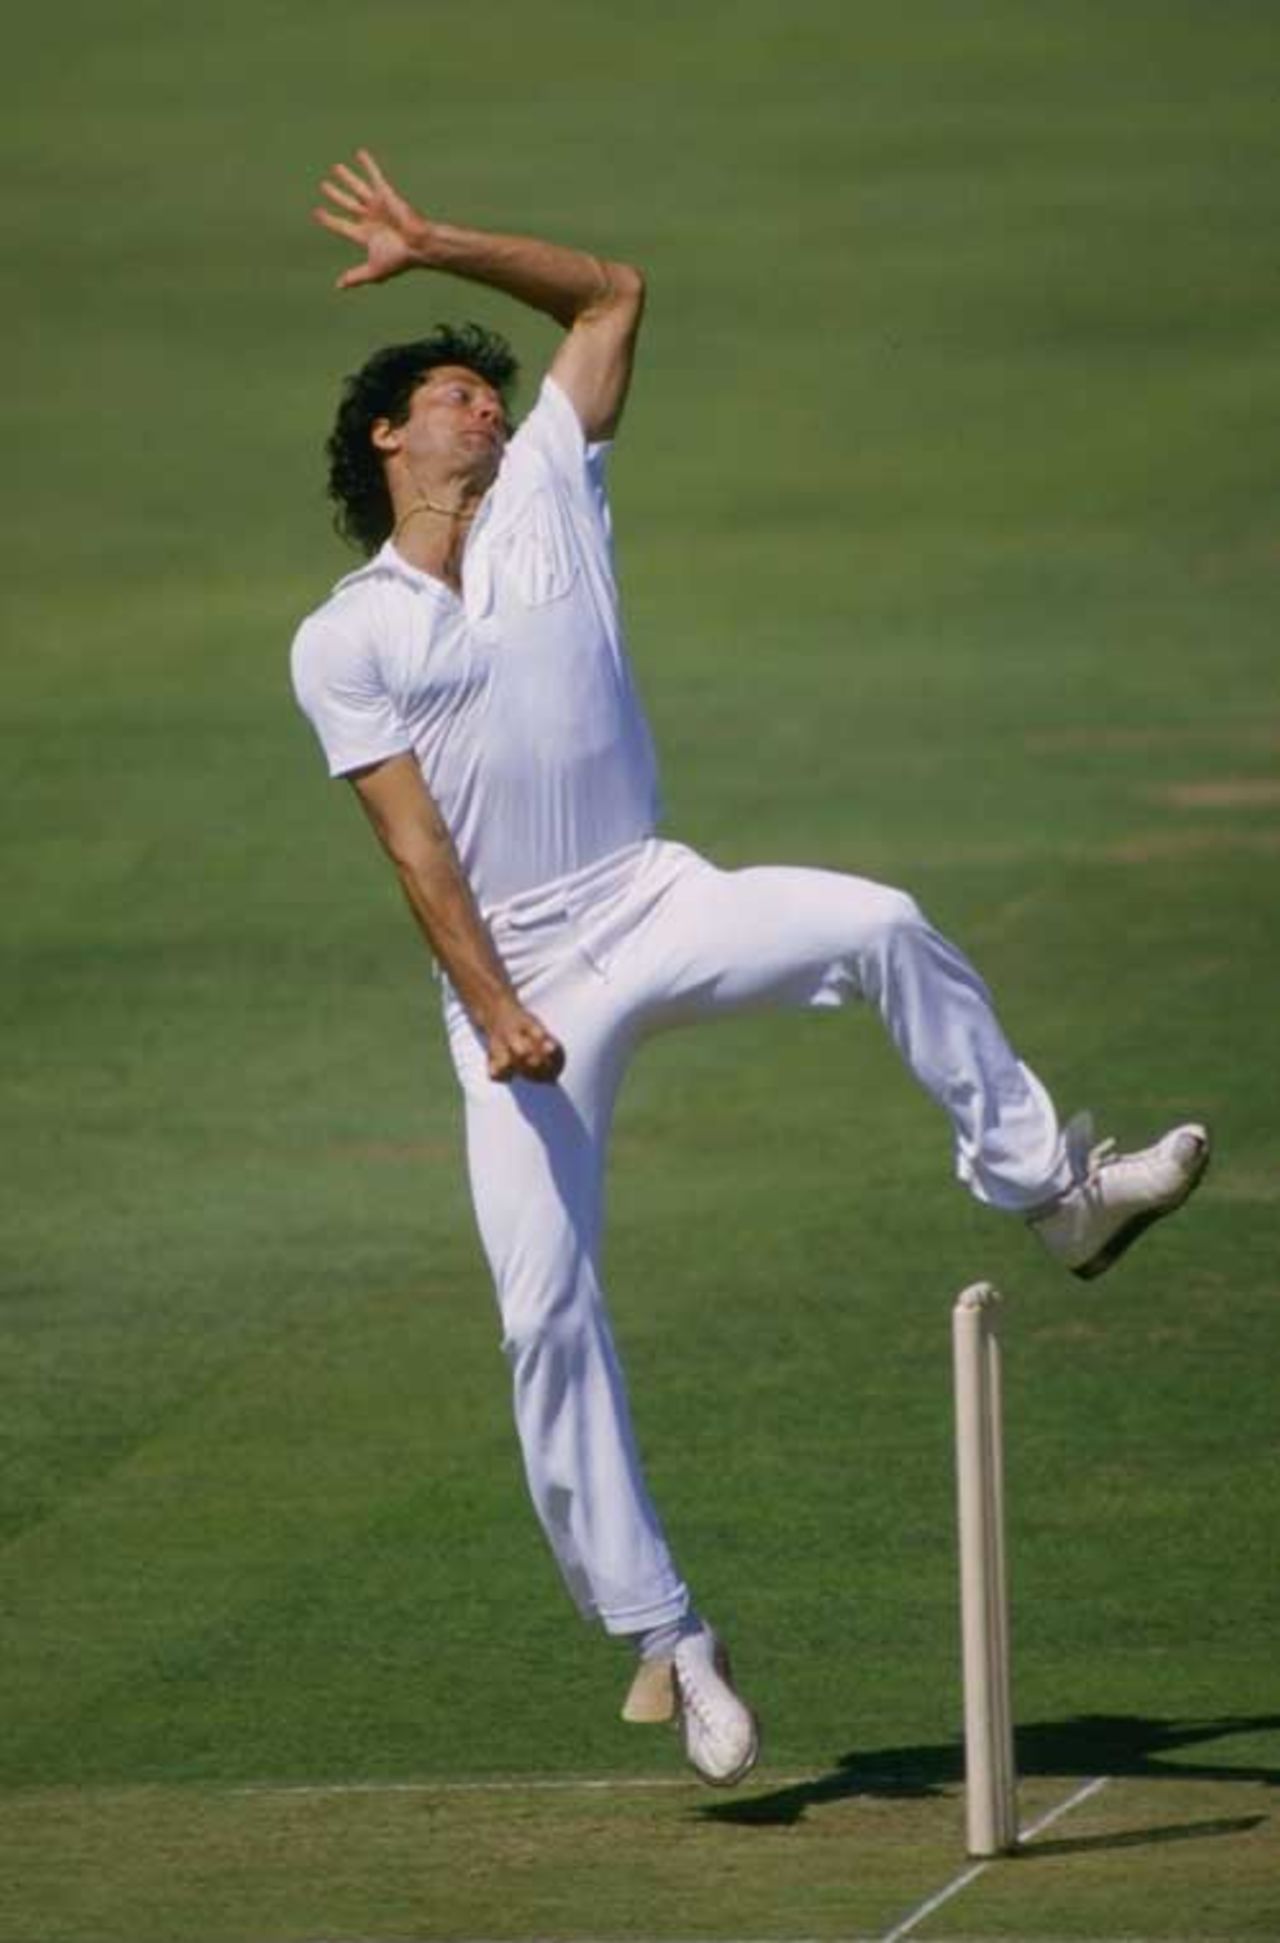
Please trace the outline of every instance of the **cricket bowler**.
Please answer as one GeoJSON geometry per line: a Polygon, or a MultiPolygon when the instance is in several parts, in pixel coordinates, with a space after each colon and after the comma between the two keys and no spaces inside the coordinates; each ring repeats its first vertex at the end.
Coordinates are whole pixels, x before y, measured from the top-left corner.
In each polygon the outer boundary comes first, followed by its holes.
{"type": "Polygon", "coordinates": [[[725,869],[660,834],[655,752],[626,651],[612,557],[606,467],[627,399],[645,301],[644,277],[631,265],[533,238],[477,232],[420,213],[363,149],[326,179],[317,221],[356,252],[337,284],[352,291],[416,270],[480,284],[554,320],[562,334],[531,409],[517,428],[510,409],[517,362],[503,337],[465,324],[376,351],[346,385],[327,449],[338,526],[365,558],[300,626],[292,650],[293,684],[333,775],[352,785],[441,974],[445,1028],[465,1107],[466,1151],[475,1214],[496,1290],[528,1491],[579,1611],[632,1642],[638,1661],[623,1711],[629,1720],[677,1719],[688,1761],[710,1783],[739,1782],[758,1758],[759,1728],[673,1557],[643,1475],[601,1282],[603,1195],[611,1116],[632,1051],[654,1031],[755,1007],[837,1007],[855,1001],[877,1013],[903,1062],[950,1122],[956,1176],[981,1203],[1023,1220],[1067,1270],[1088,1278],[1108,1267],[1147,1225],[1181,1205],[1204,1173],[1210,1145],[1203,1126],[1179,1125],[1140,1153],[1093,1145],[1084,1116],[1063,1129],[1046,1088],[1008,1044],[980,975],[902,890],[821,868],[725,869]]]}

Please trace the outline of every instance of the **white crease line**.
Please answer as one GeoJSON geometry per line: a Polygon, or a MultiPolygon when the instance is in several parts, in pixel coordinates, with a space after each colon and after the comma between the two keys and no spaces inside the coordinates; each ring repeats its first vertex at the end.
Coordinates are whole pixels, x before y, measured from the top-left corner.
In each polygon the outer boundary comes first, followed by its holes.
{"type": "Polygon", "coordinates": [[[936,1911],[966,1888],[989,1868],[989,1861],[982,1861],[974,1864],[915,1909],[896,1927],[885,1936],[881,1943],[898,1943],[936,1911]]]}
{"type": "MultiPolygon", "coordinates": [[[[253,1783],[230,1787],[226,1792],[238,1796],[335,1797],[358,1795],[559,1792],[636,1792],[673,1789],[702,1793],[699,1783],[692,1776],[541,1777],[461,1780],[448,1779],[395,1782],[362,1782],[321,1784],[253,1783]]],[[[815,1784],[814,1775],[763,1776],[771,1789],[815,1784]]]]}
{"type": "Polygon", "coordinates": [[[1020,1843],[1029,1843],[1055,1822],[1098,1793],[1108,1784],[1110,1777],[1102,1776],[1089,1781],[1067,1800],[1045,1814],[1020,1836],[1020,1843]]]}
{"type": "MultiPolygon", "coordinates": [[[[717,1938],[714,1943],[885,1943],[885,1940],[860,1933],[841,1937],[811,1938],[717,1938]]],[[[328,1937],[307,1939],[305,1943],[372,1943],[369,1938],[340,1938],[328,1937]]],[[[662,1937],[625,1938],[625,1943],[686,1943],[685,1939],[662,1937]]],[[[1097,1938],[1094,1943],[1147,1943],[1143,1938],[1127,1934],[1121,1938],[1097,1938]]],[[[1020,1938],[1019,1943],[1061,1943],[1060,1936],[1040,1938],[1028,1935],[1020,1938]]],[[[518,1943],[555,1943],[555,1939],[543,1937],[520,1938],[518,1943]]],[[[1205,1943],[1240,1943],[1239,1937],[1205,1938],[1205,1943]]],[[[498,1939],[470,1939],[454,1939],[452,1943],[499,1943],[498,1939]]],[[[687,1943],[696,1943],[692,1938],[687,1943]]]]}
{"type": "MultiPolygon", "coordinates": [[[[975,1862],[943,1888],[920,1905],[882,1939],[880,1943],[899,1943],[936,1911],[980,1877],[998,1857],[975,1862]]],[[[1109,1776],[1091,1779],[1066,1800],[1052,1809],[1019,1835],[1018,1846],[1022,1847],[1033,1841],[1047,1828],[1107,1786],[1109,1776]]]]}

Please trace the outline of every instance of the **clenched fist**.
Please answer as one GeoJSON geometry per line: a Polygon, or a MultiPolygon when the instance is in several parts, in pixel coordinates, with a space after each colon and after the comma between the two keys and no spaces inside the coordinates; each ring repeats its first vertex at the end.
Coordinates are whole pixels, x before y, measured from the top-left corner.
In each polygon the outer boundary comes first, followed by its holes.
{"type": "Polygon", "coordinates": [[[487,1033],[488,1072],[493,1081],[506,1082],[519,1078],[544,1083],[555,1083],[565,1066],[565,1049],[536,1017],[513,999],[489,1025],[487,1033]]]}

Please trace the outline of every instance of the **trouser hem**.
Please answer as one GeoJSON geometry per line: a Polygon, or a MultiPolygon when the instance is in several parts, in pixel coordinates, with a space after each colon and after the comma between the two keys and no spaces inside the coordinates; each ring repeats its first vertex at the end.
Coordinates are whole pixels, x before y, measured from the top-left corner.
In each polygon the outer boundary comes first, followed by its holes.
{"type": "Polygon", "coordinates": [[[598,1617],[605,1630],[613,1636],[623,1636],[651,1631],[659,1627],[676,1624],[686,1617],[691,1608],[690,1594],[683,1584],[678,1591],[652,1603],[624,1608],[598,1609],[598,1617]]]}

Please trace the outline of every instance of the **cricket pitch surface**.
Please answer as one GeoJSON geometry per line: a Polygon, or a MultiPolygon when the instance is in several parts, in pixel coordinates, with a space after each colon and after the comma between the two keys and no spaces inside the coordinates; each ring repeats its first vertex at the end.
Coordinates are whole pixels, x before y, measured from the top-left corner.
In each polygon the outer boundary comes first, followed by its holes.
{"type": "Polygon", "coordinates": [[[313,1786],[148,1786],[10,1791],[0,1804],[0,1943],[445,1943],[587,1943],[805,1943],[897,1943],[992,1939],[1215,1943],[1280,1937],[1280,1854],[1273,1788],[1257,1770],[1232,1779],[1036,1776],[1021,1789],[1023,1849],[1011,1858],[974,1863],[963,1855],[963,1805],[959,1788],[864,1792],[834,1776],[765,1774],[725,1798],[679,1778],[531,1779],[313,1786]]]}

